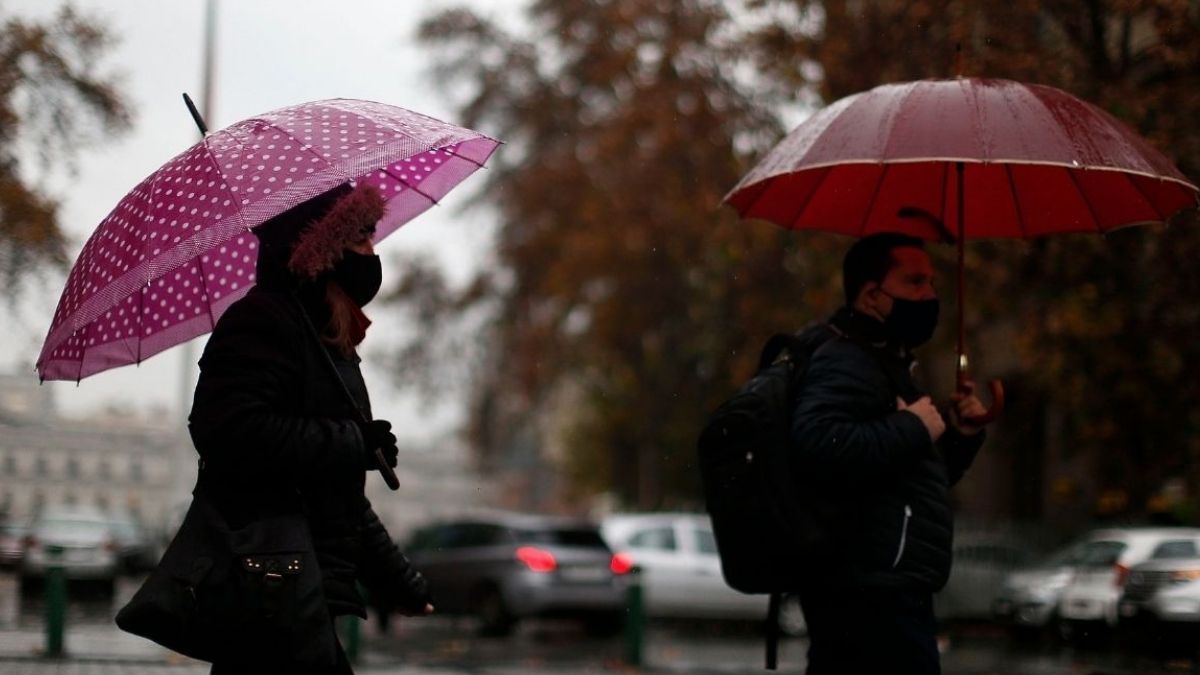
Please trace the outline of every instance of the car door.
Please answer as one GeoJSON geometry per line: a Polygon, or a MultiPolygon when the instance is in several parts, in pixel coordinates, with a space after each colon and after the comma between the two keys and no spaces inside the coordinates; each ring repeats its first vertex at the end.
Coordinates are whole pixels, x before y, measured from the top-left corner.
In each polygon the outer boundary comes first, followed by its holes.
{"type": "Polygon", "coordinates": [[[689,580],[695,587],[690,594],[697,616],[715,618],[742,619],[759,619],[766,616],[767,597],[763,595],[749,595],[738,592],[728,586],[722,574],[720,560],[711,527],[708,523],[692,520],[683,525],[682,544],[688,555],[690,572],[689,580]]]}
{"type": "Polygon", "coordinates": [[[686,616],[688,587],[687,579],[688,565],[680,550],[678,533],[674,522],[663,520],[634,525],[626,536],[623,548],[641,570],[641,580],[647,614],[658,616],[680,616],[681,609],[686,616]]]}

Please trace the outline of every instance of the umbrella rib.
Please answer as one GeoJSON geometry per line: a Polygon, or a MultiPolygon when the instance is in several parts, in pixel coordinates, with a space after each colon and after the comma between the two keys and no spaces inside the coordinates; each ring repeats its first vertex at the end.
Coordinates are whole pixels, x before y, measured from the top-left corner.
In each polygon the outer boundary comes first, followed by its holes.
{"type": "Polygon", "coordinates": [[[478,169],[484,169],[488,168],[484,164],[464,155],[461,155],[456,152],[443,148],[436,149],[446,154],[475,165],[478,169]]]}
{"type": "Polygon", "coordinates": [[[434,205],[439,205],[438,200],[425,193],[415,186],[402,178],[396,173],[392,169],[390,165],[379,168],[380,170],[386,173],[400,183],[405,186],[406,189],[410,189],[428,200],[434,205]]]}
{"type": "Polygon", "coordinates": [[[1101,221],[1092,204],[1088,198],[1081,185],[1074,170],[1064,168],[1077,192],[1087,208],[1090,215],[1094,221],[1096,232],[1100,234],[1104,233],[1101,221]]]}
{"type": "Polygon", "coordinates": [[[795,212],[794,216],[787,220],[788,225],[785,226],[791,229],[801,229],[794,226],[803,214],[823,184],[835,168],[831,166],[823,170],[816,184],[795,212]]]}
{"type": "Polygon", "coordinates": [[[865,208],[862,219],[858,228],[858,237],[862,237],[869,222],[871,213],[882,187],[891,164],[885,163],[882,164],[882,169],[873,191],[872,195],[865,208]]]}
{"type": "Polygon", "coordinates": [[[946,202],[949,191],[948,184],[950,172],[949,171],[950,164],[947,162],[942,162],[941,164],[943,171],[943,178],[941,182],[942,187],[942,191],[939,202],[939,212],[938,219],[943,225],[946,221],[946,202]]]}
{"type": "Polygon", "coordinates": [[[1027,239],[1031,236],[1028,230],[1023,211],[1022,212],[1017,189],[1011,168],[1011,165],[1007,163],[1002,164],[1006,175],[1012,197],[1013,206],[1017,216],[1019,230],[1023,239],[1027,239]]]}
{"type": "Polygon", "coordinates": [[[1122,172],[1126,179],[1150,206],[1158,217],[1160,221],[1165,223],[1166,219],[1162,212],[1154,202],[1137,183],[1134,179],[1134,175],[1129,173],[1122,172]]]}

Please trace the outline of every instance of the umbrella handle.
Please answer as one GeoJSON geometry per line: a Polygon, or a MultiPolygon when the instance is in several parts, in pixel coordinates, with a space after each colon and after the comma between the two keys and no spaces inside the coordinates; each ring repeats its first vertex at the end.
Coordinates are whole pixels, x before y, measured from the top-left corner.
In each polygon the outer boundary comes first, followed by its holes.
{"type": "MultiPolygon", "coordinates": [[[[966,418],[963,420],[974,426],[985,426],[995,420],[1004,411],[1005,405],[1005,398],[1004,389],[1001,381],[997,379],[989,381],[989,387],[992,400],[992,405],[984,414],[966,418]]],[[[959,389],[960,393],[965,391],[960,382],[959,389]]]]}
{"type": "Polygon", "coordinates": [[[399,489],[400,485],[398,478],[393,469],[386,460],[380,448],[375,448],[374,453],[379,467],[379,471],[388,487],[394,491],[399,489]]]}

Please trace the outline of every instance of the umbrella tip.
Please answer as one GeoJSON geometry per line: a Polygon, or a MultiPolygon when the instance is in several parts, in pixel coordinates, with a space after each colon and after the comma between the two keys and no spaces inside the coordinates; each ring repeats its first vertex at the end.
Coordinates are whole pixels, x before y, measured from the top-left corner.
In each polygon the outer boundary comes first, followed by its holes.
{"type": "Polygon", "coordinates": [[[182,96],[191,116],[199,129],[202,135],[208,135],[208,128],[201,114],[188,94],[185,91],[182,96]]]}

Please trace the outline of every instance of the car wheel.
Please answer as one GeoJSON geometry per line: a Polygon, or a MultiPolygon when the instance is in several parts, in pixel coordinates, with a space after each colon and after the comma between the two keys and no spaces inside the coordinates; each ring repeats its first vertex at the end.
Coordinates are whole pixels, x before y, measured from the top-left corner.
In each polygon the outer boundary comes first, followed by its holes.
{"type": "Polygon", "coordinates": [[[788,636],[802,636],[807,634],[807,625],[798,595],[786,595],[781,598],[778,620],[778,627],[781,633],[788,636]]]}
{"type": "Polygon", "coordinates": [[[475,613],[480,622],[480,631],[481,635],[493,637],[505,636],[512,632],[517,619],[512,615],[498,589],[494,587],[488,587],[479,593],[475,605],[475,613]]]}

